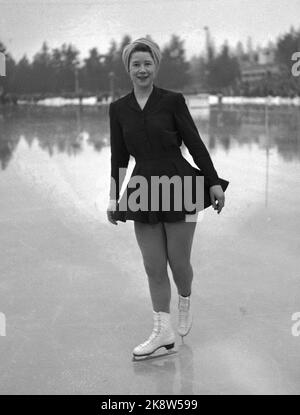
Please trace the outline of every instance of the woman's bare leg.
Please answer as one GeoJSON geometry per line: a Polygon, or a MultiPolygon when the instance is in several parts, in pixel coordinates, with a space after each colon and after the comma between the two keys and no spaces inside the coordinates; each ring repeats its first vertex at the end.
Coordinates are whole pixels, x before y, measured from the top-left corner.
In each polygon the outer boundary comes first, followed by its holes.
{"type": "Polygon", "coordinates": [[[134,221],[134,228],[137,241],[142,254],[144,266],[148,277],[148,281],[153,308],[154,311],[170,312],[171,288],[167,268],[167,244],[165,231],[162,223],[154,224],[150,224],[134,221]]]}
{"type": "Polygon", "coordinates": [[[197,222],[189,222],[181,221],[179,222],[170,223],[164,222],[164,225],[167,237],[167,251],[168,259],[173,275],[174,281],[177,287],[178,294],[184,296],[188,296],[191,294],[191,290],[193,275],[193,269],[190,261],[193,238],[197,222]]]}

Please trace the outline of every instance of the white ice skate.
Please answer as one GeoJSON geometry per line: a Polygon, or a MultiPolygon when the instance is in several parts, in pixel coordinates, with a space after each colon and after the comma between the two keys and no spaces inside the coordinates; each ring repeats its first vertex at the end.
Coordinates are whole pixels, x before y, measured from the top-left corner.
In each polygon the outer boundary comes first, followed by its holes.
{"type": "MultiPolygon", "coordinates": [[[[144,342],[140,344],[133,349],[133,360],[141,360],[138,358],[149,358],[154,352],[160,348],[164,347],[168,350],[166,354],[172,354],[177,352],[173,350],[175,342],[175,334],[171,325],[170,317],[170,313],[162,312],[157,312],[153,311],[154,328],[149,338],[144,342]]],[[[157,355],[152,357],[158,357],[162,355],[157,355]]]]}
{"type": "Polygon", "coordinates": [[[182,338],[188,334],[192,326],[192,315],[190,301],[190,296],[186,297],[179,295],[178,308],[179,312],[178,317],[178,327],[177,329],[178,333],[182,338]]]}

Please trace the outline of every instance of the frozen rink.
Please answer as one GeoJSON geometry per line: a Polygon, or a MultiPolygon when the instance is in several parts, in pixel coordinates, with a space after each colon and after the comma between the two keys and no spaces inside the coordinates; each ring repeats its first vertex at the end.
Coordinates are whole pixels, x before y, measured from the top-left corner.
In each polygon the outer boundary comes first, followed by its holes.
{"type": "MultiPolygon", "coordinates": [[[[115,226],[107,222],[105,211],[108,195],[110,160],[107,117],[103,110],[78,110],[42,109],[29,111],[24,108],[0,115],[0,156],[2,168],[0,172],[0,312],[4,318],[0,330],[0,394],[7,394],[264,394],[300,394],[300,334],[300,329],[292,331],[294,313],[300,312],[299,230],[300,178],[300,109],[260,109],[223,107],[198,116],[196,123],[220,176],[230,181],[225,198],[225,207],[219,216],[212,208],[208,208],[196,228],[192,253],[194,275],[191,302],[194,318],[192,330],[183,342],[177,334],[175,346],[179,353],[168,357],[141,362],[131,362],[132,349],[150,335],[152,328],[152,308],[147,279],[131,221],[115,226]]],[[[171,310],[173,326],[176,331],[178,297],[170,268],[172,291],[171,310]]],[[[130,160],[129,172],[133,169],[134,160],[130,160]]],[[[183,151],[190,162],[190,156],[183,151]]]]}

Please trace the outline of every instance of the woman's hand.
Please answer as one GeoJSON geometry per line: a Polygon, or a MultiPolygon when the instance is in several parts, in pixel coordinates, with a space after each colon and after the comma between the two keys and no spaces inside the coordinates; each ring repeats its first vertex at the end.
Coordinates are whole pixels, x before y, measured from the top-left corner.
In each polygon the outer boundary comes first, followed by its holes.
{"type": "Polygon", "coordinates": [[[225,202],[225,196],[222,188],[221,185],[214,185],[209,188],[209,189],[212,206],[213,206],[214,210],[218,210],[217,214],[218,213],[219,214],[224,206],[225,202]]]}
{"type": "Polygon", "coordinates": [[[109,203],[107,209],[107,217],[108,221],[115,225],[118,225],[117,221],[113,218],[113,213],[115,212],[116,208],[116,200],[109,200],[109,203]]]}

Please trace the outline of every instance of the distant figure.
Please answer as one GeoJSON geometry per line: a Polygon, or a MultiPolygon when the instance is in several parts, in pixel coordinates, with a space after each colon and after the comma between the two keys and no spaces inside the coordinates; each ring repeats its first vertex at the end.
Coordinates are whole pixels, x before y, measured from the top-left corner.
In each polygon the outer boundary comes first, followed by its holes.
{"type": "MultiPolygon", "coordinates": [[[[171,291],[167,268],[169,262],[178,291],[178,334],[183,337],[189,333],[192,325],[192,316],[190,304],[193,271],[190,261],[193,238],[199,211],[174,208],[175,202],[174,192],[163,192],[159,201],[159,210],[151,210],[152,192],[151,177],[156,176],[179,176],[182,183],[187,175],[192,178],[191,196],[196,199],[196,177],[204,175],[204,209],[212,205],[219,214],[224,207],[225,199],[224,192],[229,184],[227,180],[218,177],[207,149],[202,140],[191,116],[182,93],[160,88],[153,83],[158,71],[161,59],[161,53],[158,45],[147,38],[140,38],[125,46],[122,54],[123,62],[134,87],[130,93],[111,103],[109,107],[111,154],[111,183],[107,213],[108,221],[117,226],[117,221],[133,220],[135,234],[142,256],[148,279],[153,308],[154,328],[149,338],[134,348],[133,359],[149,356],[162,346],[171,352],[175,343],[175,337],[170,318],[170,307],[171,291]],[[129,206],[128,199],[136,189],[128,185],[119,202],[120,191],[126,172],[130,156],[134,156],[136,161],[130,180],[136,176],[143,177],[147,183],[148,209],[136,211],[129,206]],[[183,156],[180,149],[182,139],[201,171],[191,166],[183,156]],[[164,209],[164,202],[169,202],[170,209],[164,209]],[[123,205],[127,206],[126,211],[119,208],[123,205]]],[[[184,207],[184,194],[182,190],[179,197],[184,207]]]]}
{"type": "Polygon", "coordinates": [[[222,103],[223,94],[222,93],[218,93],[217,97],[218,95],[218,104],[221,105],[222,103]]]}

